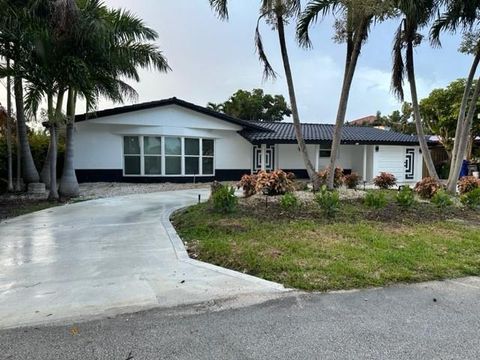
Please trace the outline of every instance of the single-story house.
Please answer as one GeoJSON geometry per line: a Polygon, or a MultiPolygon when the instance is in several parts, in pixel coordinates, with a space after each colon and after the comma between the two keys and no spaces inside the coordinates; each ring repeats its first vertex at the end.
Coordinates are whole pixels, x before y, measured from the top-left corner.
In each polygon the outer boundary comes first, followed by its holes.
{"type": "MultiPolygon", "coordinates": [[[[239,180],[243,174],[264,170],[282,169],[294,173],[299,177],[307,177],[302,158],[297,146],[293,124],[284,122],[266,123],[240,120],[176,98],[163,100],[115,108],[77,116],[75,139],[75,167],[79,182],[112,181],[137,182],[184,182],[222,180],[239,180]]],[[[395,132],[366,127],[344,126],[342,144],[339,151],[338,164],[346,172],[357,172],[367,183],[382,171],[394,173],[400,183],[416,182],[422,178],[422,155],[416,137],[395,132]]],[[[331,143],[334,126],[327,124],[302,124],[310,158],[318,171],[327,166],[331,152],[331,143]]]]}

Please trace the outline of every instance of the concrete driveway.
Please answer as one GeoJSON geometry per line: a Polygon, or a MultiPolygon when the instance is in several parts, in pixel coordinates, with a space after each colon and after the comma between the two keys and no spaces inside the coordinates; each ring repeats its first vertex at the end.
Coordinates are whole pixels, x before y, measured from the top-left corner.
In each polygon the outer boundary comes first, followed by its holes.
{"type": "Polygon", "coordinates": [[[198,303],[212,300],[237,297],[243,294],[251,294],[268,298],[286,290],[280,285],[190,259],[168,219],[174,209],[197,203],[199,194],[204,201],[208,195],[208,190],[186,190],[180,191],[135,195],[89,201],[54,208],[12,219],[0,223],[0,328],[100,317],[154,307],[166,307],[198,303]]]}

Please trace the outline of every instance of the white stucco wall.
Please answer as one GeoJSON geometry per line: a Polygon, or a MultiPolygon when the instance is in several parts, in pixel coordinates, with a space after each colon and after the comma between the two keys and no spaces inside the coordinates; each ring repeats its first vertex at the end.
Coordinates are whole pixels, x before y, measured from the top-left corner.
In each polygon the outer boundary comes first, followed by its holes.
{"type": "Polygon", "coordinates": [[[240,126],[173,105],[166,107],[139,111],[80,122],[76,124],[75,139],[75,169],[123,169],[123,135],[153,135],[182,136],[210,138],[215,140],[215,169],[251,169],[251,144],[236,132],[242,130],[240,126]]]}

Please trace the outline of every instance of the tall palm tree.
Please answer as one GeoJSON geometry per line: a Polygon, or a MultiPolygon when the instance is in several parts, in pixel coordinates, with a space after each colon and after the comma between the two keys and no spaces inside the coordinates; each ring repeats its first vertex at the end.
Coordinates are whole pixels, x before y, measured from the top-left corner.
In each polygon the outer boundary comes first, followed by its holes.
{"type": "Polygon", "coordinates": [[[435,168],[427,142],[421,118],[417,89],[416,82],[414,60],[414,48],[420,44],[422,40],[422,36],[418,32],[421,28],[427,26],[438,8],[438,1],[434,0],[394,0],[395,6],[398,10],[402,18],[401,23],[396,33],[394,42],[393,53],[392,89],[397,96],[403,101],[404,97],[403,83],[406,76],[410,85],[410,89],[413,113],[418,137],[424,160],[430,176],[439,182],[439,178],[435,168]],[[404,60],[403,51],[405,51],[405,62],[404,60]]]}
{"type": "Polygon", "coordinates": [[[347,111],[350,92],[359,57],[363,46],[368,37],[371,25],[374,20],[381,20],[389,15],[391,8],[388,1],[380,0],[310,0],[305,9],[301,15],[297,25],[297,36],[300,44],[305,47],[310,47],[311,43],[309,33],[309,27],[316,22],[319,17],[324,17],[329,14],[337,15],[339,20],[336,24],[337,28],[336,41],[345,42],[347,47],[343,82],[333,135],[327,185],[329,189],[334,189],[334,179],[335,169],[341,141],[343,125],[344,125],[347,111]]]}
{"type": "Polygon", "coordinates": [[[74,127],[76,103],[78,95],[86,99],[88,109],[93,108],[100,97],[104,97],[119,103],[123,102],[125,97],[136,98],[137,94],[133,88],[121,79],[139,80],[138,68],[153,68],[164,73],[170,69],[166,59],[156,46],[149,42],[158,39],[158,34],[153,30],[145,25],[142,20],[127,12],[109,9],[98,0],[84,0],[80,5],[80,14],[75,33],[72,37],[70,47],[72,52],[84,65],[87,70],[86,79],[83,83],[70,83],[67,102],[66,145],[64,167],[60,183],[59,192],[62,197],[73,197],[78,195],[79,189],[73,162],[74,127]]]}
{"type": "MultiPolygon", "coordinates": [[[[465,88],[458,116],[456,131],[454,139],[449,177],[447,183],[447,190],[452,193],[456,192],[457,181],[459,177],[463,161],[466,156],[468,145],[468,139],[470,131],[472,127],[473,119],[476,114],[476,105],[480,95],[480,78],[475,85],[474,81],[480,62],[480,39],[476,33],[470,40],[470,46],[465,50],[473,56],[473,61],[467,79],[465,88]]],[[[476,0],[469,1],[451,0],[446,0],[444,13],[435,21],[430,34],[432,42],[437,45],[441,45],[440,36],[443,31],[454,32],[458,30],[465,31],[469,31],[474,29],[474,25],[479,24],[478,12],[480,9],[480,1],[476,0]]]]}
{"type": "MultiPolygon", "coordinates": [[[[280,46],[283,64],[289,95],[292,113],[292,117],[298,146],[308,175],[315,189],[318,188],[318,177],[308,154],[307,149],[302,130],[298,108],[292,72],[286,42],[285,29],[285,25],[290,20],[298,17],[301,10],[301,0],[262,0],[260,3],[260,16],[257,22],[257,27],[255,33],[255,41],[259,57],[264,66],[264,74],[265,78],[274,78],[276,74],[271,65],[264,50],[262,39],[259,28],[261,19],[263,19],[276,30],[280,46]]],[[[211,6],[216,12],[221,19],[228,19],[228,13],[227,0],[209,0],[211,6]]]]}
{"type": "MultiPolygon", "coordinates": [[[[0,0],[0,40],[2,52],[0,55],[13,60],[13,64],[12,69],[7,69],[7,74],[13,77],[14,82],[13,86],[16,110],[17,130],[17,139],[19,147],[17,151],[19,158],[21,158],[21,164],[23,179],[25,183],[34,183],[39,181],[39,175],[34,163],[28,139],[26,120],[24,110],[24,92],[22,74],[21,68],[19,64],[21,60],[25,58],[25,44],[29,42],[30,17],[28,0],[0,0]]],[[[21,180],[17,176],[17,181],[21,180]]]]}

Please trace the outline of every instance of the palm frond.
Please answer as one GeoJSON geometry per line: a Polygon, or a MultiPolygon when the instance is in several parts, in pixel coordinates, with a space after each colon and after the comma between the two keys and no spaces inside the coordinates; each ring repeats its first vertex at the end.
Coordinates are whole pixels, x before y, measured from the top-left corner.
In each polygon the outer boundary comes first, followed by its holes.
{"type": "Polygon", "coordinates": [[[261,34],[259,28],[261,19],[268,14],[264,13],[258,18],[255,33],[255,41],[256,51],[259,57],[260,62],[263,64],[264,69],[263,74],[265,80],[270,78],[274,79],[277,77],[277,73],[276,73],[271,65],[265,52],[261,34]]]}
{"type": "Polygon", "coordinates": [[[209,0],[210,5],[220,19],[224,20],[228,20],[229,18],[228,5],[228,0],[209,0]]]}
{"type": "Polygon", "coordinates": [[[297,23],[296,35],[298,41],[301,46],[308,48],[312,47],[312,45],[309,33],[309,27],[318,21],[319,17],[324,17],[330,13],[334,13],[341,6],[341,2],[337,0],[312,0],[307,3],[305,8],[301,14],[297,23]]]}
{"type": "Polygon", "coordinates": [[[391,84],[392,91],[396,97],[402,101],[404,100],[404,92],[403,88],[405,73],[405,65],[402,52],[404,47],[403,44],[403,27],[404,21],[402,21],[399,27],[396,32],[394,40],[392,55],[393,64],[392,69],[392,86],[391,84]]]}

